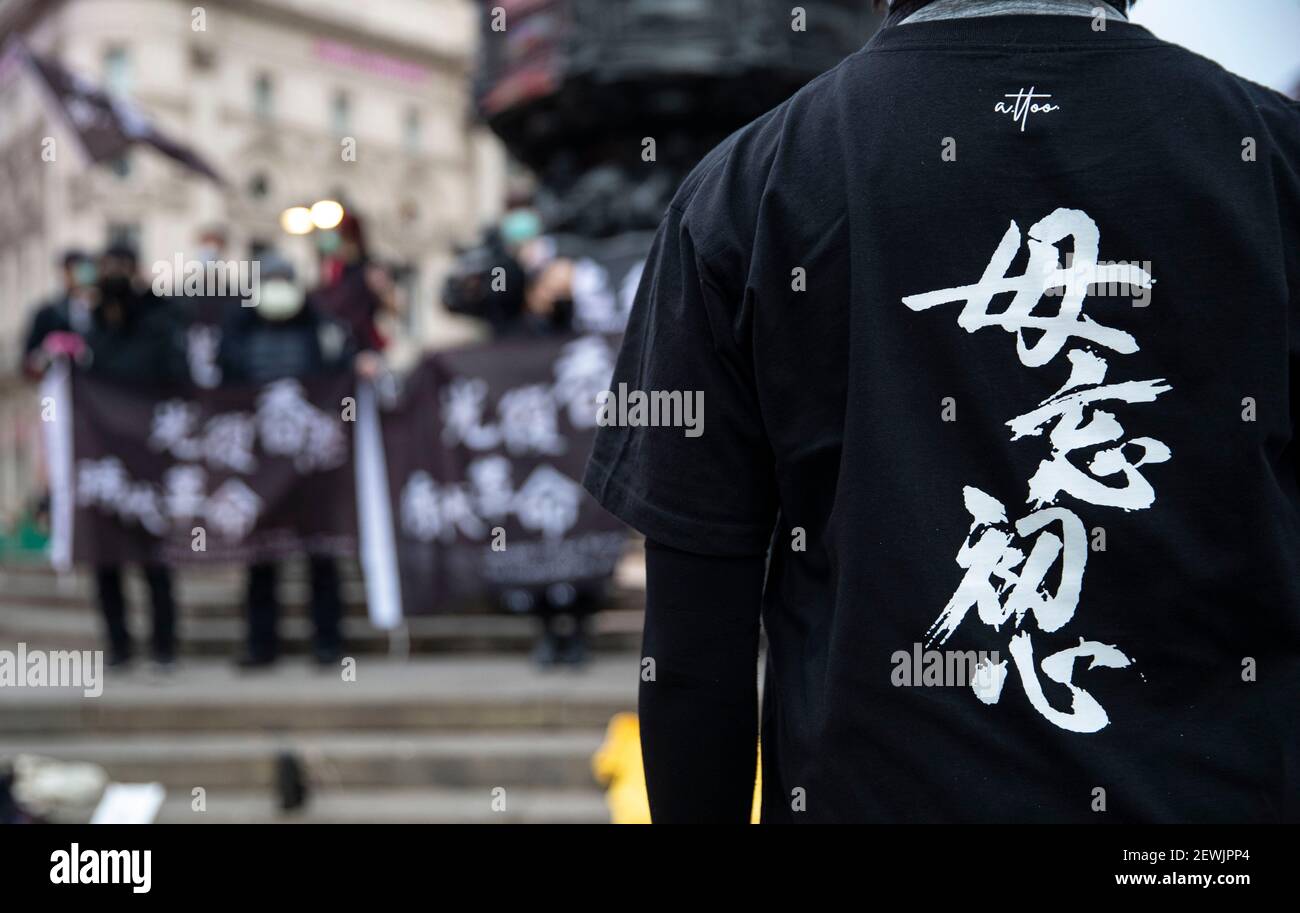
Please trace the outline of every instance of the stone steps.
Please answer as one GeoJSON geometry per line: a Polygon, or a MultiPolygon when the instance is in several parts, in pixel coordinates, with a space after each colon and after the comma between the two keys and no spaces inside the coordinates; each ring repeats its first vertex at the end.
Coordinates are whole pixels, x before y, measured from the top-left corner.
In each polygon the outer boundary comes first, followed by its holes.
{"type": "Polygon", "coordinates": [[[323,791],[312,796],[304,809],[287,813],[278,810],[267,793],[243,791],[224,791],[208,793],[205,812],[194,812],[190,795],[171,795],[164,801],[157,823],[189,824],[249,823],[416,824],[597,824],[609,822],[609,813],[599,790],[550,790],[526,788],[506,789],[504,809],[493,810],[493,794],[488,790],[368,790],[341,792],[323,791]]]}
{"type": "MultiPolygon", "coordinates": [[[[596,789],[570,789],[506,788],[504,809],[494,810],[492,793],[486,789],[362,789],[345,791],[327,788],[313,792],[303,807],[290,811],[280,810],[271,791],[234,789],[210,790],[205,796],[206,809],[196,812],[191,794],[183,790],[169,791],[154,822],[164,824],[606,824],[611,819],[602,793],[596,789]]],[[[54,823],[87,823],[94,809],[90,807],[63,809],[50,817],[54,823]]]]}
{"type": "Polygon", "coordinates": [[[286,660],[270,671],[242,674],[227,662],[194,659],[161,679],[141,668],[122,675],[108,670],[102,696],[87,698],[80,689],[0,687],[0,750],[15,735],[91,735],[235,732],[423,731],[586,728],[602,728],[614,713],[635,707],[638,668],[636,654],[620,653],[598,657],[582,670],[539,671],[521,657],[467,654],[394,660],[384,657],[356,657],[356,681],[343,681],[339,671],[321,671],[305,662],[286,660]]]}
{"type": "MultiPolygon", "coordinates": [[[[583,669],[536,670],[521,653],[532,645],[537,625],[531,617],[490,613],[432,615],[406,619],[404,638],[395,642],[365,619],[362,584],[351,567],[345,571],[344,595],[352,602],[344,624],[355,680],[344,680],[343,668],[321,670],[292,654],[271,670],[241,674],[228,660],[243,640],[241,570],[183,571],[177,575],[183,657],[176,671],[161,676],[142,664],[125,671],[107,670],[102,696],[86,697],[80,689],[0,687],[0,762],[22,753],[97,764],[116,782],[161,782],[168,791],[159,822],[506,823],[597,823],[609,821],[601,789],[591,775],[591,760],[612,715],[635,708],[643,588],[638,588],[635,569],[615,586],[615,605],[593,621],[594,660],[583,669]],[[286,752],[299,761],[311,790],[306,808],[289,814],[278,810],[274,788],[277,759],[286,752]],[[206,812],[192,810],[193,788],[205,789],[206,812]],[[505,810],[494,810],[497,788],[505,790],[505,810]]],[[[0,566],[0,648],[99,649],[101,635],[90,578],[84,572],[60,577],[43,566],[0,566]]],[[[304,574],[290,567],[282,582],[282,635],[287,653],[303,652],[310,636],[304,574]]],[[[147,630],[144,592],[131,573],[132,622],[137,631],[147,630]]],[[[92,808],[63,810],[57,820],[88,821],[92,808]]]]}
{"type": "Polygon", "coordinates": [[[533,789],[595,790],[590,761],[604,734],[594,729],[548,730],[413,732],[407,731],[262,733],[258,732],[117,734],[110,739],[83,735],[7,737],[3,750],[6,755],[29,754],[97,764],[116,782],[161,782],[169,791],[214,790],[269,790],[275,785],[277,757],[289,752],[300,762],[310,783],[327,790],[422,789],[486,791],[522,783],[533,789]]]}
{"type": "MultiPolygon", "coordinates": [[[[55,573],[47,564],[34,562],[0,563],[0,606],[11,604],[24,606],[79,610],[94,603],[95,591],[93,576],[88,570],[79,568],[66,574],[55,573]]],[[[245,571],[239,567],[224,566],[211,568],[187,567],[174,570],[175,593],[178,603],[187,617],[228,617],[241,615],[245,593],[245,571]]],[[[639,548],[633,546],[620,564],[610,589],[609,604],[615,608],[633,608],[640,606],[644,596],[644,560],[639,548]]],[[[278,590],[286,616],[304,614],[310,591],[304,560],[291,560],[282,563],[278,590]]],[[[343,558],[340,562],[341,594],[346,614],[361,618],[366,616],[364,584],[357,561],[343,558]]],[[[147,605],[147,592],[140,574],[129,567],[124,576],[124,592],[130,604],[138,606],[147,605]]],[[[495,610],[487,606],[477,606],[475,614],[494,614],[495,610]]]]}
{"type": "MultiPolygon", "coordinates": [[[[423,615],[407,619],[405,635],[412,653],[432,653],[489,651],[521,652],[531,648],[537,633],[537,621],[528,615],[423,615]]],[[[0,644],[21,642],[50,649],[99,649],[102,645],[100,622],[93,606],[85,603],[77,612],[56,610],[46,607],[8,604],[0,596],[0,644]]],[[[244,622],[238,617],[192,617],[187,607],[181,606],[179,623],[182,655],[194,656],[233,656],[244,641],[244,622]]],[[[619,609],[600,612],[592,622],[593,646],[599,651],[636,649],[639,644],[642,613],[635,609],[619,609]]],[[[388,651],[393,644],[389,633],[374,628],[365,617],[343,618],[342,630],[349,653],[370,654],[388,651]]],[[[280,624],[281,640],[287,654],[306,653],[312,628],[306,616],[286,614],[280,624]]],[[[130,624],[137,634],[148,630],[148,612],[137,602],[130,613],[130,624]]]]}
{"type": "MultiPolygon", "coordinates": [[[[20,642],[51,649],[97,649],[101,643],[101,624],[95,609],[93,580],[85,570],[59,576],[44,564],[0,564],[0,645],[20,642]]],[[[244,638],[243,573],[240,568],[190,569],[176,572],[176,587],[183,654],[194,656],[230,656],[236,654],[244,638]]],[[[413,652],[525,651],[531,648],[536,636],[536,622],[531,616],[479,611],[411,616],[407,619],[400,646],[413,652]]],[[[617,575],[604,611],[598,614],[592,627],[596,650],[638,650],[644,597],[643,564],[638,554],[630,554],[617,575]]],[[[345,606],[343,629],[350,653],[388,652],[394,645],[390,635],[371,626],[366,615],[363,586],[355,561],[344,561],[342,590],[345,606]]],[[[302,562],[288,562],[279,592],[284,606],[280,629],[286,653],[306,653],[311,632],[306,605],[309,591],[302,562]]],[[[130,623],[135,632],[148,631],[148,599],[138,574],[128,572],[125,585],[130,623]]]]}

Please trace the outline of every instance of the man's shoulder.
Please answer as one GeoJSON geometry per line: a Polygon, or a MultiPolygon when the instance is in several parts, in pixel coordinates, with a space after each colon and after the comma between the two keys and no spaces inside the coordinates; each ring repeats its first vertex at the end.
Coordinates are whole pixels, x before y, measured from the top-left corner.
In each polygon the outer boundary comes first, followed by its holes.
{"type": "Polygon", "coordinates": [[[67,296],[60,294],[54,294],[39,302],[33,314],[33,321],[40,323],[47,323],[65,319],[68,312],[67,296]]]}
{"type": "Polygon", "coordinates": [[[743,236],[756,220],[762,201],[773,184],[785,186],[814,178],[820,170],[811,166],[814,160],[824,160],[837,154],[840,146],[832,138],[838,126],[837,88],[849,69],[859,64],[861,50],[806,84],[788,99],[736,131],[711,150],[684,179],[669,207],[693,227],[697,237],[726,236],[733,231],[743,236]]]}
{"type": "Polygon", "coordinates": [[[1179,81],[1186,89],[1190,98],[1201,104],[1214,103],[1217,99],[1230,106],[1241,108],[1243,103],[1270,126],[1275,124],[1284,129],[1294,130],[1300,127],[1300,102],[1278,91],[1236,74],[1218,62],[1179,45],[1161,41],[1164,50],[1173,55],[1178,65],[1179,81]]]}

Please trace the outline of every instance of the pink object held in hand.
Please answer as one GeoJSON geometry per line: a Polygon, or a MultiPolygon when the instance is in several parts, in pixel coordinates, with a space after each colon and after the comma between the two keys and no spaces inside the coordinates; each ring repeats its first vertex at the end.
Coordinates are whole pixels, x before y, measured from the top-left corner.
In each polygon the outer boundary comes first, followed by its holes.
{"type": "Polygon", "coordinates": [[[41,346],[49,356],[66,356],[72,358],[78,357],[85,350],[85,344],[81,337],[75,333],[62,331],[48,333],[41,346]]]}

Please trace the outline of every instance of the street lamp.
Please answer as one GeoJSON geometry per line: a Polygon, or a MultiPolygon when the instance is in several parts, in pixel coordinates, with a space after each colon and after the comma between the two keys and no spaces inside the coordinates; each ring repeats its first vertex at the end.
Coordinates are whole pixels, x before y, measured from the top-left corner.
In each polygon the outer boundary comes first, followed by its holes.
{"type": "Polygon", "coordinates": [[[283,211],[280,217],[280,225],[285,232],[292,235],[307,235],[316,230],[330,230],[335,228],[342,222],[344,215],[344,208],[341,203],[330,199],[322,199],[309,206],[294,206],[283,211]]]}
{"type": "Polygon", "coordinates": [[[310,215],[312,223],[317,229],[328,230],[335,228],[341,223],[344,215],[344,208],[339,202],[327,199],[316,202],[310,209],[310,215]]]}
{"type": "Polygon", "coordinates": [[[292,235],[307,235],[315,228],[311,210],[302,206],[294,206],[283,211],[280,218],[280,225],[285,232],[292,235]]]}

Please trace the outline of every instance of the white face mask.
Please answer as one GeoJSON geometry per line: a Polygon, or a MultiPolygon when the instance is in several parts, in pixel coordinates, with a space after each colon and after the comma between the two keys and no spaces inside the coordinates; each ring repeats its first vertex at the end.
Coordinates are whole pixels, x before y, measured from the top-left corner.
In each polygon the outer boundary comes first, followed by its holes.
{"type": "Polygon", "coordinates": [[[279,321],[290,319],[300,311],[303,305],[303,295],[294,283],[286,279],[272,279],[261,283],[257,299],[257,311],[266,320],[279,321]]]}

